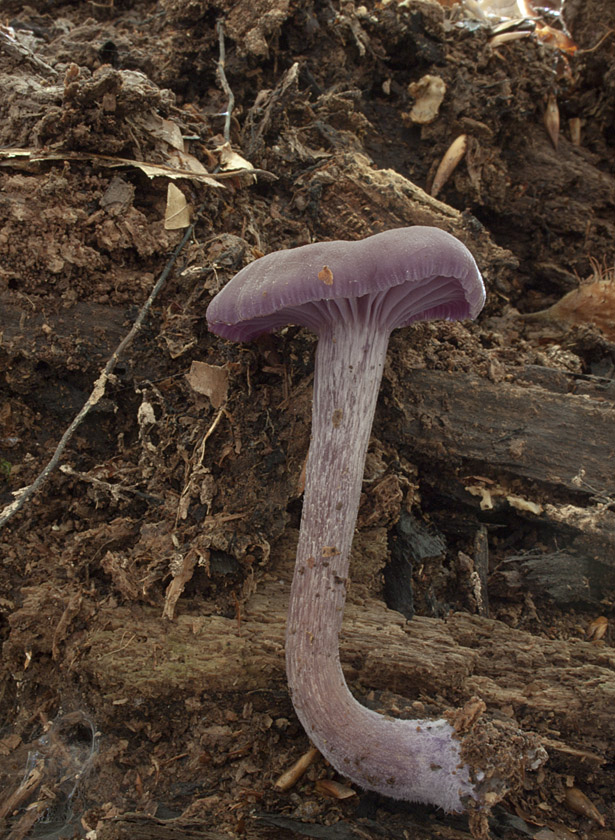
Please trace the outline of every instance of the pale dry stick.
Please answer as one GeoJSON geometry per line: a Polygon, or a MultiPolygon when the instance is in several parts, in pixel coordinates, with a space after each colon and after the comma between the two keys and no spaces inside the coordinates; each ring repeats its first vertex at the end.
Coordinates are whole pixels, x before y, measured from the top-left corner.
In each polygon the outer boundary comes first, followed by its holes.
{"type": "Polygon", "coordinates": [[[102,166],[116,167],[120,165],[139,168],[146,168],[148,173],[154,171],[157,176],[184,177],[211,186],[218,186],[218,182],[229,180],[244,172],[254,175],[259,175],[263,179],[270,181],[278,181],[278,176],[264,169],[244,167],[226,171],[209,172],[205,175],[199,175],[188,169],[178,168],[161,163],[150,163],[146,161],[91,153],[73,152],[66,151],[58,152],[39,150],[0,148],[0,159],[25,159],[32,163],[52,161],[78,161],[93,162],[102,166]]]}
{"type": "Polygon", "coordinates": [[[223,405],[223,407],[218,412],[212,423],[209,427],[202,440],[200,446],[200,453],[197,465],[201,466],[203,461],[205,452],[205,445],[208,439],[215,430],[223,415],[229,417],[223,405]]]}
{"type": "Polygon", "coordinates": [[[217,29],[219,40],[219,58],[217,66],[217,75],[221,86],[228,98],[223,134],[226,141],[230,142],[230,127],[232,111],[234,106],[234,96],[227,79],[225,72],[225,53],[224,26],[222,21],[217,21],[217,29]]]}
{"type": "Polygon", "coordinates": [[[274,787],[282,791],[288,790],[295,785],[298,780],[303,776],[311,764],[315,761],[320,752],[314,747],[310,747],[310,749],[305,753],[286,771],[275,781],[274,787]]]}
{"type": "Polygon", "coordinates": [[[39,759],[14,792],[6,798],[0,806],[0,819],[4,819],[19,808],[23,802],[33,795],[44,776],[44,762],[39,759]]]}
{"type": "Polygon", "coordinates": [[[87,400],[64,433],[52,457],[33,483],[15,492],[16,499],[4,508],[0,515],[0,528],[6,524],[41,488],[51,473],[57,466],[63,453],[75,432],[90,411],[104,396],[106,386],[121,355],[131,343],[140,329],[154,302],[164,285],[179,255],[192,234],[197,221],[205,205],[203,203],[196,211],[194,221],[187,229],[181,241],[170,258],[128,333],[113,352],[101,374],[95,382],[91,393],[87,400]]]}

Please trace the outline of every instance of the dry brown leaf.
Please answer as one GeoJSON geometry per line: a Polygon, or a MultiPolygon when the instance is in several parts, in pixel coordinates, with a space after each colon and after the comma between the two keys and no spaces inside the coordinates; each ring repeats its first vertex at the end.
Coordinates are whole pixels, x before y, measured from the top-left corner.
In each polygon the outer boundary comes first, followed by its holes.
{"type": "Polygon", "coordinates": [[[148,113],[131,118],[133,121],[138,124],[152,136],[165,142],[173,148],[183,152],[184,150],[184,139],[180,127],[173,121],[165,119],[154,113],[148,113]]]}
{"type": "Polygon", "coordinates": [[[321,779],[316,782],[315,787],[316,791],[322,795],[341,800],[350,798],[357,795],[353,789],[346,785],[329,779],[321,779]]]}
{"type": "Polygon", "coordinates": [[[159,177],[165,177],[174,179],[187,178],[220,189],[225,189],[224,185],[210,176],[204,166],[194,156],[171,149],[167,159],[172,162],[178,161],[178,166],[159,163],[148,163],[143,161],[97,154],[93,153],[71,152],[53,152],[45,150],[12,148],[13,149],[0,149],[0,166],[5,161],[10,162],[6,165],[13,165],[12,161],[19,159],[24,160],[24,167],[29,163],[36,163],[48,161],[85,161],[111,168],[126,167],[136,167],[150,178],[159,177]],[[187,165],[191,168],[182,168],[187,165]]]}
{"type": "Polygon", "coordinates": [[[219,409],[227,399],[228,385],[228,372],[226,366],[216,366],[198,361],[193,361],[190,370],[185,376],[191,388],[197,393],[208,397],[212,405],[215,409],[219,409]]]}
{"type": "Polygon", "coordinates": [[[462,134],[454,140],[444,155],[437,169],[432,185],[430,193],[432,197],[436,197],[454,170],[465,155],[467,147],[467,134],[462,134]]]}
{"type": "Polygon", "coordinates": [[[174,179],[187,178],[201,182],[209,186],[222,187],[224,186],[212,178],[204,174],[200,174],[187,169],[175,169],[174,167],[162,164],[153,164],[137,161],[130,161],[119,161],[122,163],[132,165],[139,169],[150,178],[159,177],[163,176],[174,179]]]}
{"type": "Polygon", "coordinates": [[[601,640],[604,636],[608,628],[608,619],[604,616],[600,616],[590,622],[586,631],[586,635],[587,639],[595,642],[601,640]]]}
{"type": "Polygon", "coordinates": [[[256,182],[256,176],[250,173],[255,167],[247,160],[233,150],[230,143],[226,142],[216,149],[219,156],[220,166],[221,170],[228,173],[234,172],[243,177],[247,184],[256,182]]]}
{"type": "Polygon", "coordinates": [[[193,155],[187,152],[174,149],[170,149],[167,155],[167,163],[172,167],[198,175],[202,175],[207,176],[209,173],[204,164],[197,158],[193,155]]]}
{"type": "Polygon", "coordinates": [[[190,206],[187,202],[183,192],[174,184],[169,182],[167,190],[167,201],[165,211],[164,226],[166,230],[173,230],[182,229],[188,227],[190,223],[190,206]]]}
{"type": "Polygon", "coordinates": [[[552,321],[573,324],[594,324],[611,341],[615,341],[615,280],[609,276],[605,279],[599,279],[593,282],[585,283],[567,294],[548,309],[533,313],[524,314],[523,319],[533,321],[552,321]]]}
{"type": "Polygon", "coordinates": [[[120,215],[126,212],[132,204],[135,192],[134,186],[117,175],[114,175],[100,200],[100,207],[106,211],[109,215],[116,216],[120,215]]]}
{"type": "Polygon", "coordinates": [[[588,817],[597,823],[602,827],[606,826],[604,818],[591,801],[582,791],[575,787],[571,787],[566,790],[565,801],[566,806],[572,811],[582,816],[588,817]]]}

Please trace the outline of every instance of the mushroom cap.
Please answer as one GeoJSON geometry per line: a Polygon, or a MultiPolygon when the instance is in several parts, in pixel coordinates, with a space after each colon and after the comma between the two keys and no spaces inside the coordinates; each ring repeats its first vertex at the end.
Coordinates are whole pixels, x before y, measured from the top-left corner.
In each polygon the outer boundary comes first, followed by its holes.
{"type": "Polygon", "coordinates": [[[238,272],[210,303],[206,312],[209,328],[220,336],[235,341],[248,341],[288,324],[300,324],[319,332],[323,325],[341,317],[374,318],[392,329],[420,320],[476,318],[485,303],[485,290],[481,276],[471,252],[451,234],[434,227],[414,226],[389,230],[357,241],[328,241],[275,252],[254,261],[238,272]]]}

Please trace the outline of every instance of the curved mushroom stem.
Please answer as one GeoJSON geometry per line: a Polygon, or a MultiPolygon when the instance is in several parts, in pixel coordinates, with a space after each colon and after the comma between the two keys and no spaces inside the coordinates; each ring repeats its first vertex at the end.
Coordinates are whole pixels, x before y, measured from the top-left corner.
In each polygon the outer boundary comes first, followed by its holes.
{"type": "Polygon", "coordinates": [[[286,657],[289,685],[295,710],[313,744],[339,772],[361,786],[395,798],[437,805],[449,811],[464,810],[463,798],[477,798],[468,767],[460,760],[460,744],[447,720],[434,721],[389,719],[360,705],[349,692],[339,661],[339,637],[346,594],[349,558],[359,504],[365,459],[391,328],[373,323],[371,318],[355,311],[350,323],[328,324],[320,330],[315,369],[312,437],[309,450],[301,529],[290,599],[286,644],[286,657]]]}

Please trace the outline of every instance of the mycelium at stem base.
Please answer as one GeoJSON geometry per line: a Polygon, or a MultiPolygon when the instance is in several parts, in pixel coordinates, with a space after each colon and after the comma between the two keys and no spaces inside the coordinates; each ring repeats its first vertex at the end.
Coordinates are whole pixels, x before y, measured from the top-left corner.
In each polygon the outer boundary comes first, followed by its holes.
{"type": "Polygon", "coordinates": [[[338,771],[362,787],[399,799],[437,805],[449,811],[463,810],[465,799],[477,797],[469,770],[460,757],[460,743],[449,721],[403,720],[383,717],[358,703],[347,688],[339,660],[339,635],[345,602],[350,551],[358,511],[365,459],[391,328],[358,321],[324,327],[320,332],[315,371],[312,436],[308,457],[302,521],[289,607],[286,648],[288,680],[295,710],[312,742],[338,771]]]}

